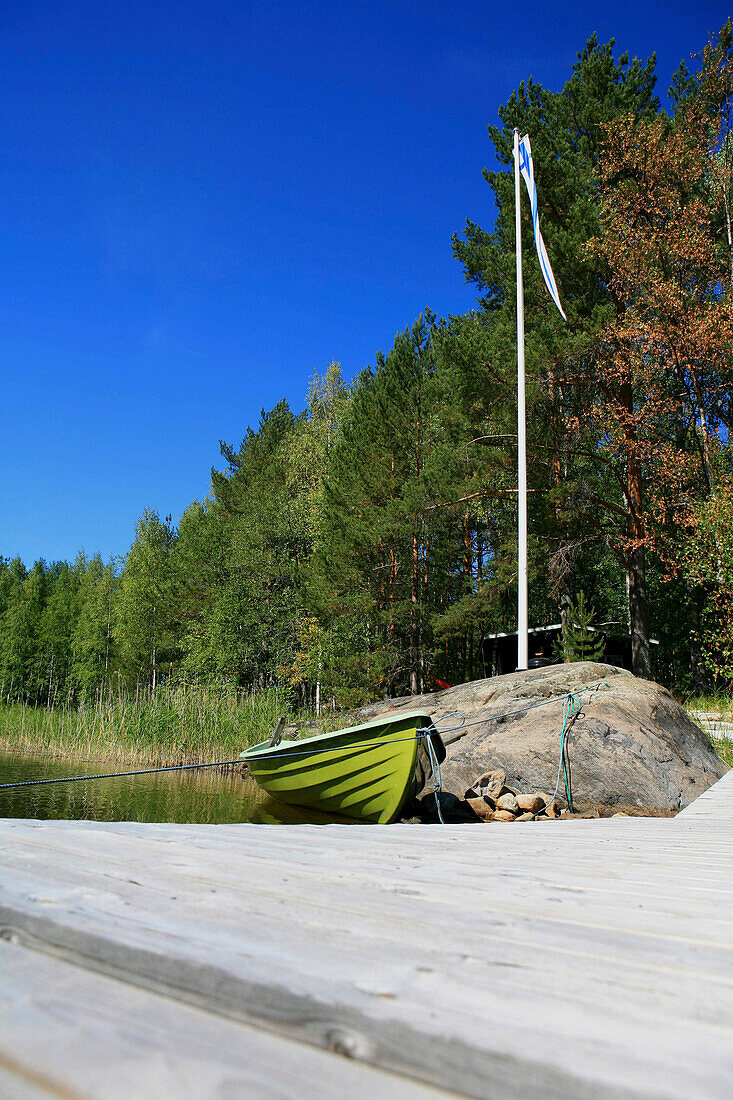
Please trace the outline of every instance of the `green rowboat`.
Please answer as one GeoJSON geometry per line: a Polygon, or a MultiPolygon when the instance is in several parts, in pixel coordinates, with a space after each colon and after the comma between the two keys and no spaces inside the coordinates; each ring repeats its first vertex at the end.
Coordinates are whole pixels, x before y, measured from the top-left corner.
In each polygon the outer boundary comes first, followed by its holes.
{"type": "Polygon", "coordinates": [[[420,712],[398,714],[352,727],[299,740],[278,740],[280,723],[272,738],[239,754],[258,785],[274,798],[291,805],[382,824],[394,821],[407,801],[418,793],[432,773],[427,743],[429,738],[438,763],[445,759],[445,748],[437,732],[426,733],[432,726],[431,716],[420,712]]]}

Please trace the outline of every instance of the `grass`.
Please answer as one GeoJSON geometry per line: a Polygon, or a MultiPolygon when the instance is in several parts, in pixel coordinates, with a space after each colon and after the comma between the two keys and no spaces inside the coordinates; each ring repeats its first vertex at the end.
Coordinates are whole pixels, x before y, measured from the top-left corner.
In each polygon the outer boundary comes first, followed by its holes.
{"type": "Polygon", "coordinates": [[[729,767],[733,767],[733,741],[725,739],[711,739],[711,744],[717,753],[729,767]]]}
{"type": "Polygon", "coordinates": [[[695,710],[707,713],[708,712],[718,713],[733,718],[733,697],[727,693],[694,696],[685,699],[684,706],[687,711],[695,710]]]}
{"type": "Polygon", "coordinates": [[[53,708],[33,707],[20,704],[0,704],[0,749],[8,752],[41,753],[60,758],[87,758],[153,766],[236,758],[242,750],[268,736],[281,714],[294,722],[296,718],[286,692],[274,688],[251,695],[227,687],[216,689],[177,685],[133,694],[115,693],[76,708],[58,707],[53,708]]]}
{"type": "MultiPolygon", "coordinates": [[[[692,716],[692,712],[698,712],[705,714],[720,715],[725,722],[733,722],[733,699],[729,693],[717,693],[719,694],[701,695],[691,697],[685,700],[684,705],[687,712],[692,716]]],[[[712,737],[707,729],[702,731],[707,735],[714,750],[729,767],[733,767],[733,739],[712,737]]],[[[693,716],[693,721],[697,720],[693,716]]]]}

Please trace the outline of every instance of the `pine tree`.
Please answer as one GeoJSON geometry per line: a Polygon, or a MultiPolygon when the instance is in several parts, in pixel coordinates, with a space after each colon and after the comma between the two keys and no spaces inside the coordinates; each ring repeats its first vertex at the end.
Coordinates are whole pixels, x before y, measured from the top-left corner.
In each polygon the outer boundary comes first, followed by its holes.
{"type": "Polygon", "coordinates": [[[311,541],[302,497],[308,491],[288,474],[293,437],[302,429],[305,416],[295,417],[284,400],[267,413],[263,411],[257,431],[250,428],[238,451],[222,443],[222,453],[230,467],[224,472],[212,471],[212,482],[216,503],[225,516],[229,559],[226,580],[216,595],[209,621],[199,639],[198,651],[219,674],[235,677],[239,682],[263,686],[287,674],[297,651],[297,626],[302,607],[302,568],[310,553],[311,541]]]}
{"type": "Polygon", "coordinates": [[[563,625],[561,639],[556,651],[565,662],[586,661],[601,661],[605,653],[605,637],[591,629],[595,613],[594,607],[588,608],[584,592],[581,589],[575,602],[568,605],[563,616],[563,625]]]}

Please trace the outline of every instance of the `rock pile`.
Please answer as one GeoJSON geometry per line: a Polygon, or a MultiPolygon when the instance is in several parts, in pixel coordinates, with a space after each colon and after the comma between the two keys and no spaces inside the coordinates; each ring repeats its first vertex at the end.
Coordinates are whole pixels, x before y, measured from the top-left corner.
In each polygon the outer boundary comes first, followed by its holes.
{"type": "Polygon", "coordinates": [[[555,818],[560,815],[555,802],[544,792],[523,794],[506,785],[506,772],[502,769],[497,769],[482,776],[474,785],[465,792],[464,801],[472,813],[482,821],[526,821],[542,817],[555,818]]]}

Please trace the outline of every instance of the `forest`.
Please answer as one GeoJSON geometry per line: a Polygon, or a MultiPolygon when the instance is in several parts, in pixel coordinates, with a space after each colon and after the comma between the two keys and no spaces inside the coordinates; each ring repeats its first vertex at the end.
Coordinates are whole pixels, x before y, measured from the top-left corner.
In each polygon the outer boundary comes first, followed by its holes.
{"type": "Polygon", "coordinates": [[[679,65],[664,110],[656,91],[655,58],[640,62],[591,37],[559,92],[529,80],[513,92],[488,130],[500,170],[483,172],[496,217],[490,230],[469,221],[452,238],[457,268],[477,291],[474,310],[444,319],[427,309],[350,382],[335,361],[313,375],[300,412],[280,400],[238,444],[223,442],[207,499],[191,503],[176,525],[150,509],[142,512],[126,557],[108,562],[81,554],[72,562],[0,560],[0,687],[4,702],[70,708],[113,692],[153,691],[165,683],[261,692],[276,686],[306,707],[347,706],[382,696],[423,692],[483,675],[481,640],[489,632],[516,630],[516,337],[513,129],[531,135],[542,229],[568,320],[563,322],[545,289],[536,257],[528,202],[523,211],[529,477],[530,626],[555,622],[582,597],[600,621],[631,632],[634,672],[685,693],[727,689],[733,679],[733,464],[729,436],[733,414],[733,243],[731,231],[733,51],[729,21],[688,67],[679,65]]]}

